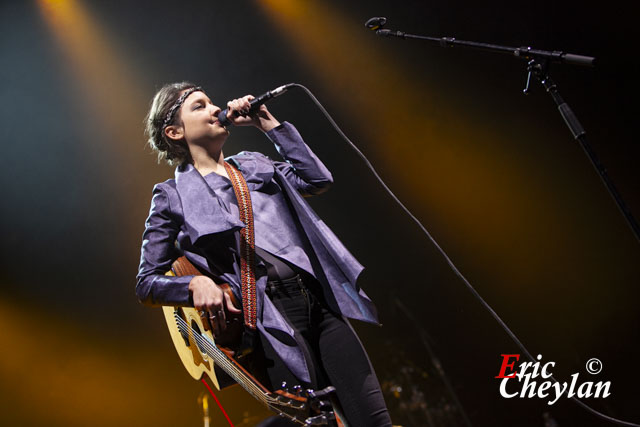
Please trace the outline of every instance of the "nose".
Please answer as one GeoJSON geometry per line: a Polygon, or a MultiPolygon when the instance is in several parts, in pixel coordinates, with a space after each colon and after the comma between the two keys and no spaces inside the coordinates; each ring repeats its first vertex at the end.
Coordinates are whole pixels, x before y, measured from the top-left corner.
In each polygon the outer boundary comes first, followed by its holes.
{"type": "Polygon", "coordinates": [[[211,104],[212,110],[212,115],[216,117],[217,119],[218,114],[222,111],[221,108],[216,105],[211,104]]]}

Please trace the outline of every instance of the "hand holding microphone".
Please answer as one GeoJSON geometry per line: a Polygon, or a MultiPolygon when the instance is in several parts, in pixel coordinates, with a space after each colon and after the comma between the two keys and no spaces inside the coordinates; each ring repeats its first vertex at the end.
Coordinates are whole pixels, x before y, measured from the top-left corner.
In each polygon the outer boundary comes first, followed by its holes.
{"type": "Polygon", "coordinates": [[[251,101],[255,100],[254,95],[246,95],[246,96],[229,101],[225,110],[218,115],[218,119],[220,123],[226,126],[230,125],[237,126],[257,126],[260,119],[270,119],[271,114],[263,104],[252,108],[251,101]],[[224,124],[221,116],[226,112],[225,117],[226,122],[224,124]]]}
{"type": "Polygon", "coordinates": [[[265,132],[280,124],[265,107],[261,108],[263,104],[272,98],[276,97],[287,91],[293,85],[287,84],[265,93],[256,98],[250,95],[236,99],[227,103],[227,108],[218,114],[218,119],[220,124],[226,127],[230,125],[241,126],[253,125],[259,128],[265,132]]]}

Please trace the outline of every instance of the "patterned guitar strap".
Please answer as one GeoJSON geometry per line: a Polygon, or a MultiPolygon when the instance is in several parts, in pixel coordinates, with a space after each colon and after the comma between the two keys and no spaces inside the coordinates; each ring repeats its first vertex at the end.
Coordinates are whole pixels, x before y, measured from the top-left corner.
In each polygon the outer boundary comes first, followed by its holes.
{"type": "Polygon", "coordinates": [[[240,218],[247,226],[240,230],[241,238],[240,246],[241,252],[241,276],[242,282],[241,287],[245,329],[251,337],[246,338],[251,338],[255,336],[257,317],[256,288],[255,271],[255,253],[254,226],[252,205],[249,191],[245,180],[240,171],[225,161],[225,168],[231,180],[238,205],[240,218]]]}

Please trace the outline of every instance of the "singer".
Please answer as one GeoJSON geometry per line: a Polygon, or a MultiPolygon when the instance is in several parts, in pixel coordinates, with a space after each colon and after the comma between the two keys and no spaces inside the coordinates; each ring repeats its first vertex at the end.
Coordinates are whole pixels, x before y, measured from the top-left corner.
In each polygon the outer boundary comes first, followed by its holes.
{"type": "Polygon", "coordinates": [[[264,353],[271,387],[278,389],[282,382],[318,390],[333,385],[350,426],[390,426],[391,422],[377,378],[366,353],[346,318],[378,323],[375,307],[355,282],[363,268],[325,224],[320,220],[302,197],[324,193],[332,183],[332,175],[305,143],[293,124],[279,122],[264,105],[250,110],[251,95],[228,102],[228,119],[233,126],[253,126],[266,134],[285,161],[275,161],[260,153],[243,151],[225,159],[223,152],[230,133],[217,119],[221,109],[213,103],[202,89],[189,82],[167,84],[156,93],[146,120],[146,132],[151,146],[158,154],[158,158],[176,166],[175,177],[154,186],[150,212],[145,224],[136,291],[139,300],[146,305],[192,306],[199,310],[204,322],[210,322],[214,334],[226,329],[225,316],[243,311],[246,335],[256,350],[264,353]],[[173,277],[165,275],[174,260],[183,254],[205,275],[173,277]],[[241,206],[236,196],[237,170],[244,179],[250,196],[249,208],[253,224],[241,221],[241,206]],[[254,278],[255,307],[251,309],[251,294],[242,294],[244,275],[254,278]],[[242,307],[236,307],[215,283],[229,283],[242,307]],[[251,246],[242,243],[251,233],[255,240],[254,262],[251,267],[251,246]]]}

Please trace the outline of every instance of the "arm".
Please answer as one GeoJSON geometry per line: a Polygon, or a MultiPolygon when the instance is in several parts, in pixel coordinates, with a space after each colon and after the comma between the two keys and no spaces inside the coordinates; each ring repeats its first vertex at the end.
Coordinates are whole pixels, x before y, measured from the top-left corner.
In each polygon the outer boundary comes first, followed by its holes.
{"type": "Polygon", "coordinates": [[[172,264],[180,255],[175,246],[175,241],[179,231],[179,225],[172,216],[167,193],[157,184],[153,190],[153,195],[150,212],[145,224],[141,254],[141,258],[137,277],[136,294],[140,302],[146,305],[156,306],[161,305],[172,305],[185,306],[192,305],[189,289],[189,283],[195,276],[165,276],[166,272],[170,270],[172,264]]]}
{"type": "Polygon", "coordinates": [[[303,140],[296,128],[288,122],[285,122],[265,133],[275,145],[277,150],[285,160],[285,162],[274,162],[275,166],[298,191],[304,195],[315,195],[320,194],[328,190],[333,181],[332,175],[326,167],[317,157],[303,140]]]}
{"type": "Polygon", "coordinates": [[[172,216],[166,191],[157,185],[154,188],[150,213],[145,224],[139,271],[137,277],[136,293],[138,298],[143,304],[155,306],[160,305],[193,306],[200,312],[203,319],[203,323],[208,330],[211,324],[215,335],[226,329],[225,309],[233,313],[241,313],[239,309],[233,306],[230,296],[222,291],[211,278],[201,275],[168,276],[164,274],[171,269],[171,264],[181,255],[175,246],[175,241],[179,231],[179,223],[172,216]]]}
{"type": "Polygon", "coordinates": [[[327,191],[333,181],[331,173],[306,144],[294,126],[286,122],[281,124],[268,110],[265,105],[261,105],[258,111],[253,114],[242,116],[242,111],[249,111],[252,96],[248,95],[242,98],[233,100],[228,103],[230,121],[237,126],[253,126],[263,131],[275,145],[277,150],[285,160],[285,162],[273,162],[275,167],[281,172],[297,191],[304,195],[315,195],[327,191]]]}

